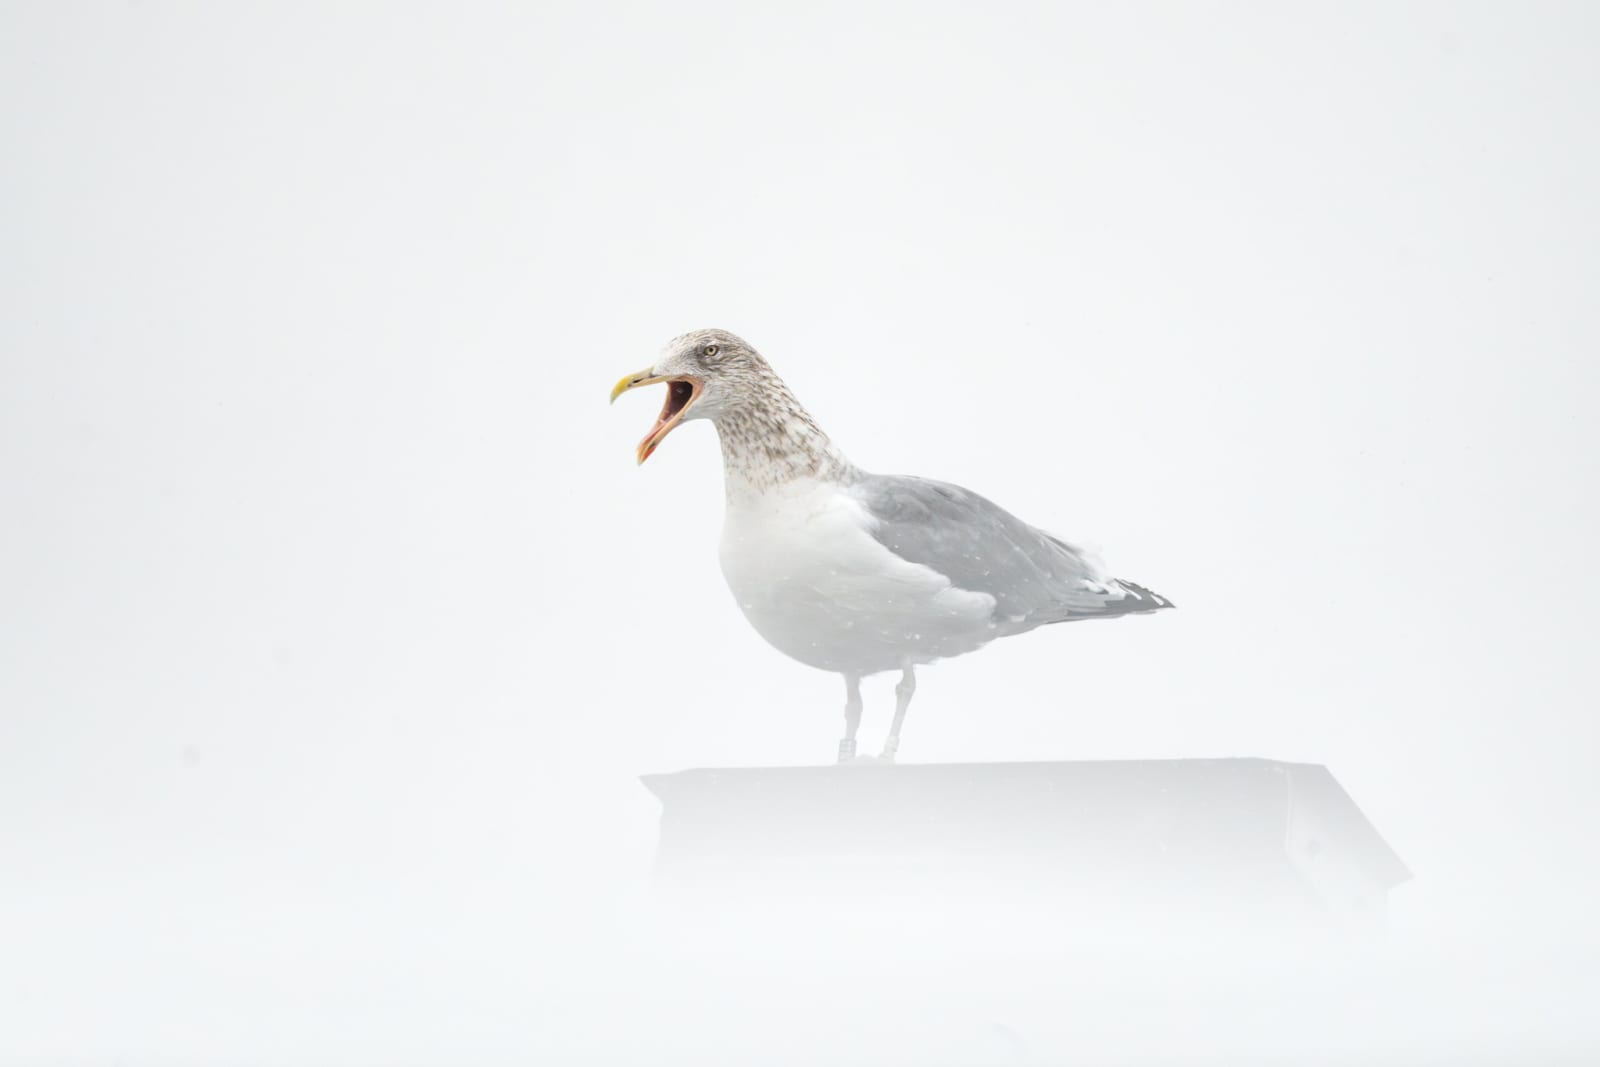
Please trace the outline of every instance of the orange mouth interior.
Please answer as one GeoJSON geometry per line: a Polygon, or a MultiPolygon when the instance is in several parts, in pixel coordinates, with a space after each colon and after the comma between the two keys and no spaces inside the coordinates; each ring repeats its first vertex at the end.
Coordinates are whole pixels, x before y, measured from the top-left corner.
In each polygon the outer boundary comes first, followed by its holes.
{"type": "Polygon", "coordinates": [[[699,385],[692,379],[681,378],[668,380],[666,400],[656,422],[638,446],[640,463],[648,458],[681,419],[683,414],[700,393],[699,385]]]}

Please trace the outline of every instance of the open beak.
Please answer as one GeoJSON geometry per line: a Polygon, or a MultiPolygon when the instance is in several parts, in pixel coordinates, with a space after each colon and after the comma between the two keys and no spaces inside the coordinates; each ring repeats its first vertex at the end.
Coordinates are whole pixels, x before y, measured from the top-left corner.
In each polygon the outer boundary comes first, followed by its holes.
{"type": "Polygon", "coordinates": [[[638,387],[665,382],[668,386],[666,401],[656,422],[637,448],[637,458],[640,465],[652,454],[662,441],[682,420],[683,416],[698,398],[703,388],[699,380],[692,377],[656,375],[652,368],[638,373],[625,376],[613,387],[610,396],[612,403],[625,392],[638,387]]]}

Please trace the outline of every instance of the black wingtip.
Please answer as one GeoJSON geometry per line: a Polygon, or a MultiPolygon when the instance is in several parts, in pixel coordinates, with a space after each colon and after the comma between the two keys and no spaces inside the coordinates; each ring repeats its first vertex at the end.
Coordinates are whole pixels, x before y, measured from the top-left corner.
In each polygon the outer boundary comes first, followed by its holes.
{"type": "Polygon", "coordinates": [[[1148,609],[1133,609],[1136,610],[1153,610],[1171,609],[1177,606],[1169,599],[1145,587],[1123,579],[1117,579],[1117,584],[1122,588],[1140,600],[1150,601],[1151,605],[1148,609]]]}

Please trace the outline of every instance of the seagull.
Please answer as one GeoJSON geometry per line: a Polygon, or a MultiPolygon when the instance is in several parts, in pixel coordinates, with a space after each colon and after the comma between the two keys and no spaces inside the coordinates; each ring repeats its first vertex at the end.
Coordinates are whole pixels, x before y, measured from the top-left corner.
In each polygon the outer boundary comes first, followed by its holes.
{"type": "Polygon", "coordinates": [[[708,328],[670,341],[653,367],[623,377],[611,391],[611,402],[629,390],[664,382],[668,393],[659,416],[636,450],[641,465],[676,427],[693,420],[710,420],[719,434],[724,469],[725,515],[719,558],[724,577],[747,621],[772,647],[807,665],[844,676],[846,692],[844,736],[838,747],[839,763],[856,761],[863,676],[900,671],[893,719],[879,761],[893,763],[916,684],[915,667],[976,650],[993,640],[1057,623],[1153,612],[1172,607],[1170,601],[1135,583],[1110,577],[1087,551],[1029,525],[971,490],[925,478],[868,473],[847,460],[759,352],[733,333],[708,328]]]}

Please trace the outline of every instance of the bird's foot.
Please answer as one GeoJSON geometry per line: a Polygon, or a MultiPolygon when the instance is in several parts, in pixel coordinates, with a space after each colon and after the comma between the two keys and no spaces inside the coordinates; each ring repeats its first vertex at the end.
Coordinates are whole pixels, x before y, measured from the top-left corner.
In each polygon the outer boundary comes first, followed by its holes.
{"type": "Polygon", "coordinates": [[[875,757],[868,755],[858,755],[846,761],[840,761],[839,766],[844,767],[856,768],[884,766],[886,762],[880,757],[875,757]]]}
{"type": "Polygon", "coordinates": [[[891,764],[895,762],[898,748],[898,739],[891,737],[886,741],[885,745],[878,758],[878,762],[891,764]]]}
{"type": "Polygon", "coordinates": [[[856,750],[857,746],[854,738],[848,738],[840,740],[838,754],[838,763],[843,764],[848,763],[856,757],[856,750]]]}

